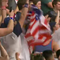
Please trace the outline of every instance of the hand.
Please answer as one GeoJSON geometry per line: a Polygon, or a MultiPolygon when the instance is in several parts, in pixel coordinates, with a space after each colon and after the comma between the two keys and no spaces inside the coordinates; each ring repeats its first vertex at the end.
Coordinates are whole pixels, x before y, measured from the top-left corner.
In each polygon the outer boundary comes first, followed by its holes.
{"type": "Polygon", "coordinates": [[[9,11],[9,16],[12,17],[14,16],[14,12],[13,9],[10,13],[9,11]]]}
{"type": "Polygon", "coordinates": [[[17,53],[14,55],[16,56],[16,60],[20,60],[19,55],[21,54],[17,53]]]}

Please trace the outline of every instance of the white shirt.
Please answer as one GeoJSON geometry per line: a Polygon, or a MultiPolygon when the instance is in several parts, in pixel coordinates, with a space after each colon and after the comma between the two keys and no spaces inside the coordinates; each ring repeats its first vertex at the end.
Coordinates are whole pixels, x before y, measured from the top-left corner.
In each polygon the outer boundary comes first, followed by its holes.
{"type": "Polygon", "coordinates": [[[56,41],[58,44],[60,48],[60,27],[59,29],[55,31],[52,35],[52,39],[56,41]]]}
{"type": "Polygon", "coordinates": [[[18,57],[22,60],[30,60],[30,56],[28,46],[26,40],[24,39],[24,35],[23,34],[19,34],[21,35],[17,37],[13,32],[5,36],[1,39],[2,41],[2,43],[8,54],[10,58],[10,60],[16,60],[15,54],[16,52],[20,53],[20,57],[18,57]]]}

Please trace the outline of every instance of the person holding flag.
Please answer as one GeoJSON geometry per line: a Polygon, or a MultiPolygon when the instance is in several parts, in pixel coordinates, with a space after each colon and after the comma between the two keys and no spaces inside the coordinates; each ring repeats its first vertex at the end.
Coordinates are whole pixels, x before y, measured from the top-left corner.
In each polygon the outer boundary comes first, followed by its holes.
{"type": "Polygon", "coordinates": [[[32,1],[34,5],[31,6],[31,12],[30,10],[28,14],[28,18],[27,21],[29,18],[30,22],[26,35],[25,36],[25,37],[27,41],[29,46],[30,52],[31,54],[34,50],[35,54],[37,52],[39,52],[39,53],[44,51],[45,50],[51,50],[58,51],[56,50],[60,49],[57,43],[53,40],[52,40],[50,27],[48,22],[47,21],[47,20],[43,15],[41,11],[41,0],[32,0],[32,1]],[[52,49],[52,47],[53,47],[53,48],[52,49]]]}

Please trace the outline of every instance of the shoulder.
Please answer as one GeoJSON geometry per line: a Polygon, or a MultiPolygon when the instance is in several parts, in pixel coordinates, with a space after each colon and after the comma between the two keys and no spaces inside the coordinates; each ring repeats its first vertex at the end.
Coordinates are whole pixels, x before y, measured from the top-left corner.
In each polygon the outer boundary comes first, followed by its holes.
{"type": "Polygon", "coordinates": [[[52,44],[54,52],[55,51],[56,51],[60,49],[59,46],[56,41],[53,40],[53,44],[52,44]]]}
{"type": "Polygon", "coordinates": [[[40,0],[43,2],[41,3],[48,4],[50,2],[52,2],[52,0],[40,0]]]}

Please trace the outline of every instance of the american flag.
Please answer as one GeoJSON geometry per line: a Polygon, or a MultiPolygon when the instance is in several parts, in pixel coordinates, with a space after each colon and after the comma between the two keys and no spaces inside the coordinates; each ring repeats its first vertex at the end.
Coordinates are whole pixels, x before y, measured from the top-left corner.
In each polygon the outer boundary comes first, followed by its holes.
{"type": "Polygon", "coordinates": [[[42,45],[48,40],[51,39],[51,32],[50,27],[47,21],[43,15],[40,15],[38,18],[38,14],[33,11],[29,13],[28,12],[29,19],[30,17],[30,22],[29,27],[25,36],[25,37],[27,41],[29,46],[42,45]]]}

